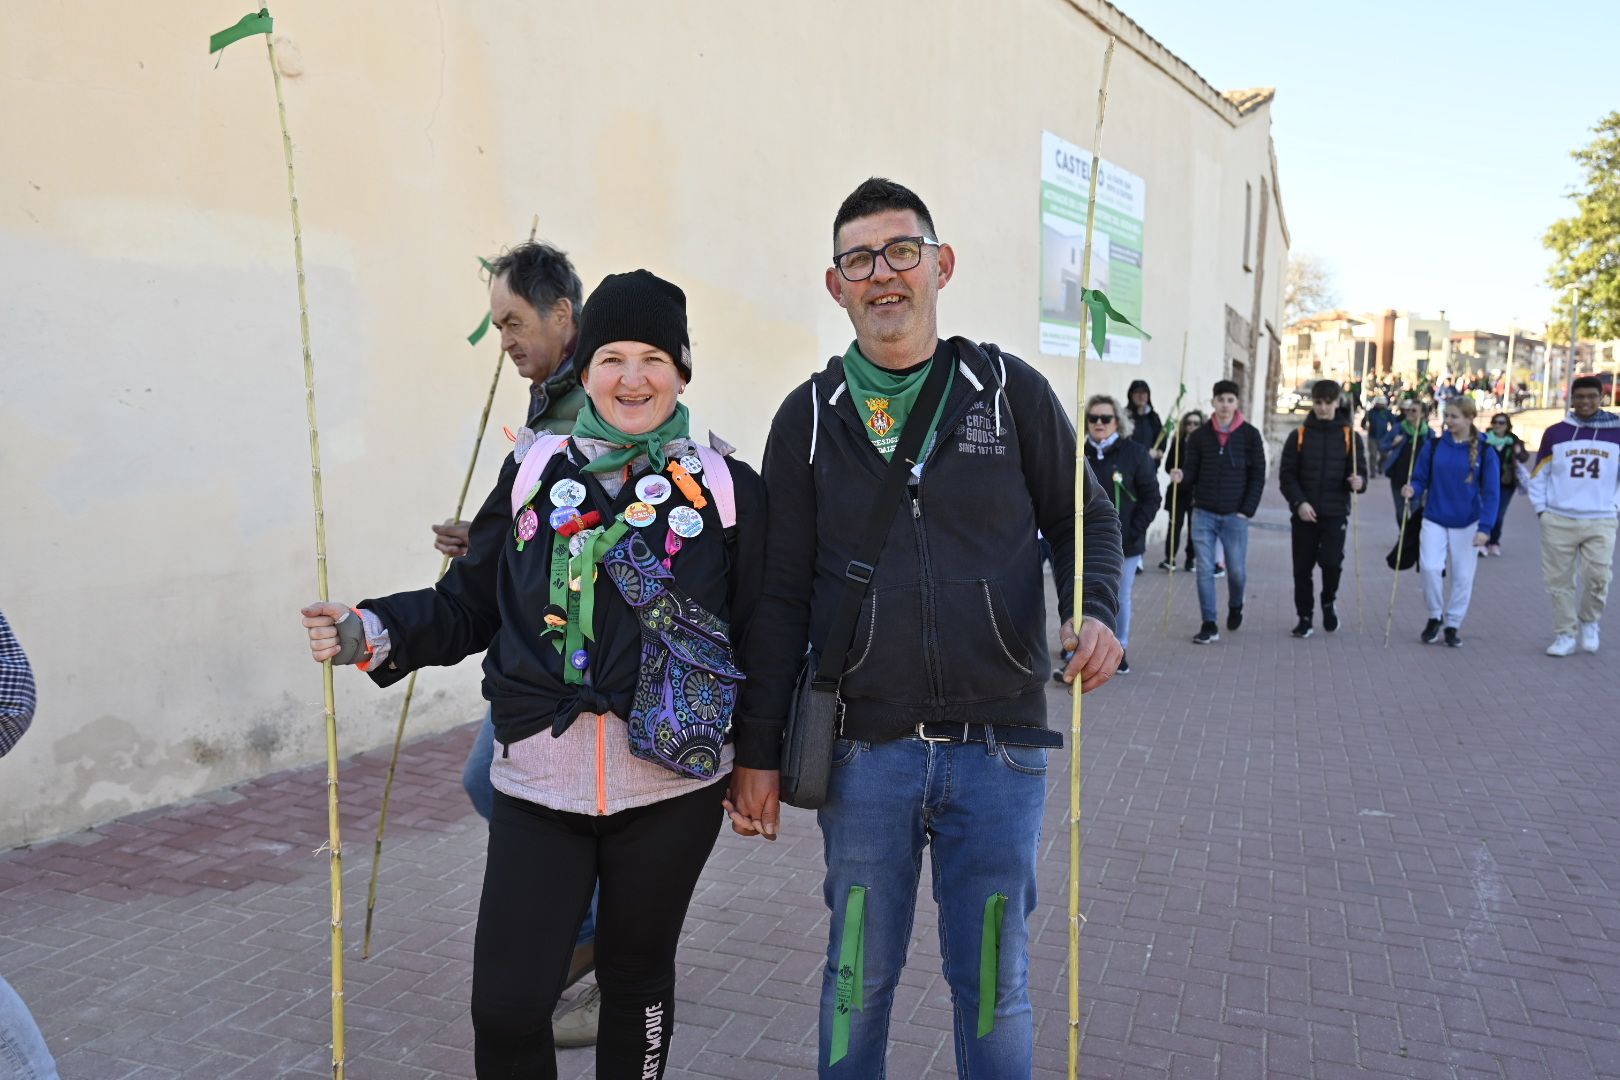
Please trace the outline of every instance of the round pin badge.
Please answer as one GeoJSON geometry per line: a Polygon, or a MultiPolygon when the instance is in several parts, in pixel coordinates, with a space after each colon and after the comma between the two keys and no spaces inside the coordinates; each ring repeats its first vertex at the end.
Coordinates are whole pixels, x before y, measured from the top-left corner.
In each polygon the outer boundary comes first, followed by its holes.
{"type": "Polygon", "coordinates": [[[641,502],[651,506],[660,505],[669,499],[671,494],[671,484],[669,480],[662,476],[654,474],[642,477],[636,484],[636,492],[641,502]]]}
{"type": "Polygon", "coordinates": [[[578,533],[569,538],[569,551],[571,556],[578,556],[590,538],[590,532],[586,532],[578,533]]]}
{"type": "Polygon", "coordinates": [[[645,502],[634,502],[627,507],[624,512],[624,520],[636,528],[643,528],[651,524],[656,520],[657,512],[653,507],[645,502]]]}
{"type": "Polygon", "coordinates": [[[553,510],[549,516],[549,523],[552,530],[556,531],[569,522],[580,516],[577,508],[570,506],[560,506],[553,510]]]}
{"type": "Polygon", "coordinates": [[[703,531],[704,523],[700,513],[691,507],[687,506],[680,506],[672,510],[669,515],[669,529],[679,536],[688,539],[694,538],[703,531]]]}
{"type": "Polygon", "coordinates": [[[516,534],[519,540],[526,542],[532,540],[537,535],[539,528],[539,520],[538,515],[532,507],[525,507],[519,515],[516,524],[516,534]]]}
{"type": "Polygon", "coordinates": [[[577,670],[583,671],[588,665],[589,661],[588,653],[583,648],[574,652],[570,659],[571,665],[577,670]]]}
{"type": "Polygon", "coordinates": [[[691,475],[697,475],[703,471],[702,461],[698,455],[694,453],[682,456],[679,461],[683,468],[691,475]]]}
{"type": "Polygon", "coordinates": [[[554,506],[574,508],[580,506],[583,502],[586,494],[584,486],[577,481],[570,479],[564,479],[557,482],[552,488],[548,496],[554,506]]]}

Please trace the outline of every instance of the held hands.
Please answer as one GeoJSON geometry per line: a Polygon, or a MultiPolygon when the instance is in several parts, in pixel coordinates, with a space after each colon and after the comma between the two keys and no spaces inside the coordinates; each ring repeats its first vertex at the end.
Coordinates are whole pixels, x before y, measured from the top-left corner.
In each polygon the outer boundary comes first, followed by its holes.
{"type": "Polygon", "coordinates": [[[1086,616],[1082,621],[1080,632],[1076,635],[1072,619],[1065,621],[1060,631],[1060,641],[1064,650],[1073,650],[1074,654],[1063,671],[1063,681],[1071,685],[1079,678],[1081,693],[1087,693],[1102,685],[1115,673],[1123,656],[1123,651],[1112,631],[1095,619],[1086,616]]]}
{"type": "Polygon", "coordinates": [[[1315,523],[1317,520],[1317,515],[1313,507],[1307,502],[1301,502],[1296,508],[1296,512],[1299,518],[1306,523],[1315,523]]]}
{"type": "Polygon", "coordinates": [[[742,836],[762,835],[769,841],[776,841],[780,815],[779,792],[779,771],[773,770],[754,769],[738,766],[733,768],[728,795],[722,804],[731,821],[733,831],[742,836]]]}
{"type": "Polygon", "coordinates": [[[435,535],[434,547],[440,552],[452,558],[464,556],[468,553],[470,523],[449,519],[444,524],[430,526],[435,535]]]}
{"type": "MultiPolygon", "coordinates": [[[[338,656],[344,650],[344,643],[340,641],[340,631],[337,625],[354,617],[347,605],[327,602],[317,602],[302,608],[302,625],[307,628],[312,659],[317,662],[323,662],[338,656]]],[[[359,622],[355,619],[356,628],[359,622]]]]}

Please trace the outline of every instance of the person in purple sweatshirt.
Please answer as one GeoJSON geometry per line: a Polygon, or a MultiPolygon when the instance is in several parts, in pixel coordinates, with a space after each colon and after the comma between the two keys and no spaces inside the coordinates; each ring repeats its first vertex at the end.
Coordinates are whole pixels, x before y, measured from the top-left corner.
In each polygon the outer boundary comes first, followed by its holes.
{"type": "Polygon", "coordinates": [[[1443,635],[1446,646],[1461,647],[1460,628],[1469,605],[1478,558],[1475,550],[1488,544],[1490,524],[1495,523],[1500,495],[1500,460],[1475,427],[1477,407],[1471,397],[1455,396],[1444,407],[1444,432],[1419,450],[1410,482],[1402,487],[1402,495],[1416,503],[1426,495],[1425,513],[1420,535],[1419,563],[1429,617],[1419,639],[1430,645],[1443,635]],[[1449,600],[1443,596],[1444,576],[1448,571],[1451,589],[1449,600]]]}

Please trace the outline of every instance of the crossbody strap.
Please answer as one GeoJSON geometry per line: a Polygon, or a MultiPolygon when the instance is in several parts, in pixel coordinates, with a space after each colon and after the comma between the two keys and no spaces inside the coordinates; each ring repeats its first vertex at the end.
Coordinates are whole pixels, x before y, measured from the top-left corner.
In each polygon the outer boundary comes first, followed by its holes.
{"type": "Polygon", "coordinates": [[[814,682],[819,685],[836,687],[847,667],[848,656],[861,604],[894,519],[895,508],[930,429],[955,359],[955,346],[950,342],[942,342],[934,357],[929,373],[904,425],[852,561],[845,570],[845,581],[830,625],[814,682]]]}

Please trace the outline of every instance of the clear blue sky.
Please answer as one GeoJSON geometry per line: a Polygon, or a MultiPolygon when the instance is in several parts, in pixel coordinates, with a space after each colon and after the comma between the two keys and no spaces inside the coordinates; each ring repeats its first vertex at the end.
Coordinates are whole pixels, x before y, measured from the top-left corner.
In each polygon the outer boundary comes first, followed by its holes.
{"type": "Polygon", "coordinates": [[[1317,254],[1333,270],[1343,304],[1353,309],[1411,309],[1432,317],[1444,308],[1454,328],[1505,327],[1510,318],[1540,327],[1552,303],[1543,279],[1551,256],[1539,241],[1549,223],[1573,211],[1566,194],[1580,178],[1569,151],[1588,142],[1599,117],[1620,108],[1620,1],[1582,0],[1537,4],[1443,0],[1376,0],[1352,6],[1308,0],[1112,0],[1122,10],[1219,90],[1274,85],[1273,131],[1293,252],[1317,254]]]}

